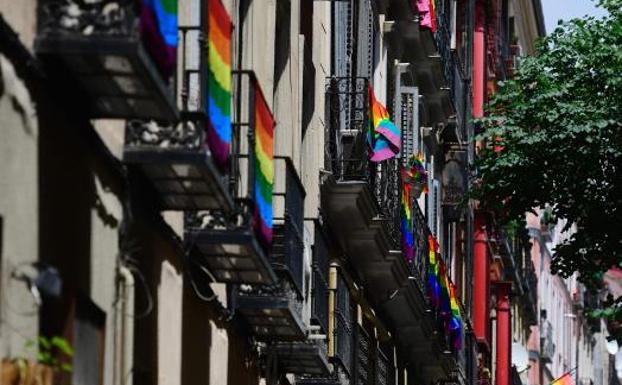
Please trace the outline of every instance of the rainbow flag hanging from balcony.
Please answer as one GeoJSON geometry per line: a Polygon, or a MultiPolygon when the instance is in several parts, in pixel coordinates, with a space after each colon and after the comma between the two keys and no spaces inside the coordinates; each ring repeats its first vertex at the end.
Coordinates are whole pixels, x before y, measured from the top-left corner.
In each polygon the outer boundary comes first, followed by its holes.
{"type": "Polygon", "coordinates": [[[392,158],[399,153],[401,145],[401,130],[391,121],[387,110],[375,97],[372,87],[370,85],[368,88],[370,104],[370,125],[367,137],[369,148],[369,157],[372,162],[378,162],[392,158]]]}
{"type": "Polygon", "coordinates": [[[455,291],[455,286],[452,284],[450,284],[450,302],[451,310],[450,333],[451,341],[453,346],[455,350],[459,350],[462,348],[463,328],[461,313],[456,296],[455,291]]]}
{"type": "Polygon", "coordinates": [[[177,55],[178,37],[178,19],[177,0],[142,0],[142,5],[140,13],[140,29],[141,37],[146,49],[152,57],[164,78],[167,79],[174,74],[177,55]]]}
{"type": "Polygon", "coordinates": [[[231,62],[231,43],[232,23],[229,15],[220,0],[208,0],[208,25],[207,40],[208,52],[208,82],[207,86],[206,109],[208,113],[207,140],[214,159],[217,165],[223,170],[227,169],[229,159],[232,135],[231,110],[231,85],[232,81],[231,62]]]}
{"type": "Polygon", "coordinates": [[[434,309],[438,309],[440,305],[441,293],[441,289],[439,279],[439,270],[437,254],[438,248],[438,244],[435,238],[431,234],[428,237],[429,254],[428,265],[428,296],[432,305],[434,309]]]}
{"type": "MultiPolygon", "coordinates": [[[[401,236],[402,250],[408,262],[413,262],[414,258],[414,241],[411,199],[411,184],[407,183],[404,177],[402,177],[401,212],[401,236]]],[[[408,172],[403,168],[402,174],[408,172]]]]}
{"type": "Polygon", "coordinates": [[[254,118],[255,122],[254,133],[255,140],[254,151],[255,158],[254,161],[254,197],[255,201],[254,220],[254,226],[262,244],[267,248],[271,247],[272,241],[273,210],[272,201],[274,171],[273,158],[274,130],[275,122],[266,102],[260,87],[255,79],[255,93],[254,97],[255,101],[255,113],[254,118]]]}
{"type": "Polygon", "coordinates": [[[420,18],[420,26],[422,27],[429,28],[432,32],[436,32],[437,29],[435,8],[435,0],[413,0],[418,10],[420,18]]]}
{"type": "Polygon", "coordinates": [[[440,302],[439,306],[441,314],[445,319],[447,327],[449,323],[451,313],[450,296],[450,291],[446,265],[444,261],[440,258],[438,258],[438,279],[440,283],[440,302]]]}

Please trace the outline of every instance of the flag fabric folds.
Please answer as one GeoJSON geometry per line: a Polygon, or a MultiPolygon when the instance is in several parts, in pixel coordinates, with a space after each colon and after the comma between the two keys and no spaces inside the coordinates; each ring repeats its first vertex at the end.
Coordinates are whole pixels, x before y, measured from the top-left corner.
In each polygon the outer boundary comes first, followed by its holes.
{"type": "Polygon", "coordinates": [[[177,55],[178,37],[178,17],[177,0],[142,0],[140,11],[140,31],[141,37],[146,49],[154,60],[163,77],[167,79],[174,74],[177,55]]]}
{"type": "Polygon", "coordinates": [[[459,307],[455,292],[455,286],[450,283],[450,297],[451,317],[449,329],[450,329],[450,338],[454,349],[459,350],[462,348],[463,330],[463,325],[460,308],[459,307]]]}
{"type": "Polygon", "coordinates": [[[436,309],[440,306],[441,292],[440,282],[438,278],[439,274],[439,269],[437,255],[438,245],[436,240],[431,234],[428,237],[429,258],[428,263],[428,296],[433,307],[436,309]]]}
{"type": "Polygon", "coordinates": [[[272,243],[273,208],[272,203],[274,172],[273,158],[274,132],[275,121],[270,111],[257,81],[255,79],[255,113],[254,117],[255,123],[254,131],[255,137],[254,153],[255,157],[254,162],[254,197],[255,201],[254,220],[254,227],[260,241],[265,248],[269,248],[272,243]]]}
{"type": "Polygon", "coordinates": [[[412,186],[407,180],[407,176],[404,176],[408,173],[407,169],[402,169],[402,181],[401,204],[401,238],[402,250],[408,262],[413,262],[414,258],[414,238],[413,229],[412,206],[411,192],[412,186]]]}
{"type": "Polygon", "coordinates": [[[423,27],[429,28],[432,32],[436,32],[437,26],[436,22],[435,5],[435,0],[413,0],[419,12],[420,18],[420,25],[423,27]]]}
{"type": "Polygon", "coordinates": [[[208,113],[207,141],[215,162],[222,171],[227,169],[230,153],[232,134],[231,111],[231,86],[232,82],[231,59],[231,43],[232,23],[229,15],[220,0],[208,0],[208,24],[207,39],[208,55],[207,59],[208,67],[206,104],[205,108],[208,113]]]}
{"type": "Polygon", "coordinates": [[[369,149],[369,159],[373,162],[378,162],[392,158],[400,152],[401,142],[401,130],[391,121],[387,109],[376,99],[372,88],[369,85],[368,90],[370,105],[370,124],[367,138],[369,149]]]}

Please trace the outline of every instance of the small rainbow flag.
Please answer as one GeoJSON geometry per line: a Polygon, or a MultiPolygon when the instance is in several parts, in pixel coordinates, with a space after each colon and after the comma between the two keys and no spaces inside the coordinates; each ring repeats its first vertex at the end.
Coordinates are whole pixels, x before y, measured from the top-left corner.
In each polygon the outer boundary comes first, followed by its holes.
{"type": "Polygon", "coordinates": [[[368,88],[370,104],[370,125],[367,137],[369,148],[369,157],[372,162],[379,162],[394,157],[399,153],[401,145],[401,131],[391,120],[386,108],[376,99],[371,85],[368,88]]]}
{"type": "Polygon", "coordinates": [[[456,296],[455,291],[455,286],[450,282],[450,301],[451,311],[450,334],[451,339],[453,346],[455,350],[460,350],[462,347],[462,343],[463,327],[461,313],[456,296]]]}
{"type": "Polygon", "coordinates": [[[258,82],[255,79],[255,117],[255,125],[254,130],[255,138],[254,153],[255,157],[254,162],[254,196],[255,200],[254,221],[254,226],[262,244],[265,248],[269,249],[272,243],[273,208],[272,203],[273,182],[274,176],[273,154],[274,132],[275,121],[269,109],[258,82]]]}
{"type": "Polygon", "coordinates": [[[208,112],[207,139],[213,158],[222,171],[227,169],[230,152],[232,134],[231,111],[231,43],[232,23],[229,15],[220,0],[208,0],[208,29],[207,33],[208,65],[206,108],[208,112]]]}
{"type": "Polygon", "coordinates": [[[428,296],[433,307],[437,310],[440,305],[441,293],[441,289],[439,279],[438,280],[439,274],[439,269],[437,256],[438,244],[435,238],[431,234],[428,237],[429,254],[428,273],[428,296]]]}
{"type": "Polygon", "coordinates": [[[550,385],[574,385],[574,380],[573,382],[572,374],[576,369],[576,367],[571,370],[556,379],[552,381],[550,385]]]}
{"type": "MultiPolygon", "coordinates": [[[[402,250],[408,262],[413,262],[414,258],[414,242],[413,225],[411,201],[411,184],[407,183],[404,176],[402,178],[401,211],[401,236],[402,250]]],[[[404,168],[402,171],[402,176],[407,172],[404,168]]]]}
{"type": "Polygon", "coordinates": [[[155,61],[158,68],[165,79],[167,79],[174,74],[177,56],[178,36],[177,0],[142,0],[142,5],[140,9],[140,31],[141,37],[146,49],[155,61]]]}

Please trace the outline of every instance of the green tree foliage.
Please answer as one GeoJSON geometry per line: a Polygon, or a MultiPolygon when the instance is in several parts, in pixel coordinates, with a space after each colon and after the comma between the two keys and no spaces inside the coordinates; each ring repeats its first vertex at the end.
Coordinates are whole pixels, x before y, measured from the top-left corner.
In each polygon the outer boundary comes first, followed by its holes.
{"type": "Polygon", "coordinates": [[[486,144],[477,158],[477,178],[474,195],[486,209],[493,210],[504,222],[524,217],[524,213],[538,207],[550,206],[553,217],[565,219],[574,232],[570,239],[556,248],[552,272],[567,276],[578,270],[582,280],[592,287],[600,282],[603,272],[614,266],[622,267],[622,0],[603,0],[599,2],[611,15],[603,20],[590,17],[572,20],[559,26],[538,44],[536,55],[524,58],[514,78],[500,85],[500,90],[490,103],[488,116],[481,121],[483,131],[478,138],[486,144]]]}

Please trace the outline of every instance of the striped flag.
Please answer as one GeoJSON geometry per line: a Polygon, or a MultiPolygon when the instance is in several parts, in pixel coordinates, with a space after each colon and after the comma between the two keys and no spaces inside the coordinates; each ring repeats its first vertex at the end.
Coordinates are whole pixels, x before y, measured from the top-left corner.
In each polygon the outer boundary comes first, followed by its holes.
{"type": "Polygon", "coordinates": [[[378,162],[392,158],[400,152],[401,142],[401,131],[390,119],[388,112],[384,106],[376,99],[372,88],[369,85],[370,115],[370,124],[367,137],[369,149],[369,157],[372,162],[378,162]]]}
{"type": "Polygon", "coordinates": [[[231,43],[232,23],[229,15],[220,0],[208,0],[208,29],[207,33],[208,57],[208,67],[206,107],[208,114],[207,141],[215,161],[222,171],[227,169],[230,153],[232,134],[231,111],[231,85],[232,81],[231,62],[231,43]]]}

